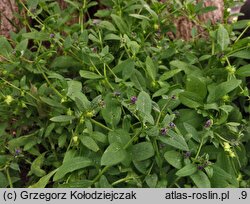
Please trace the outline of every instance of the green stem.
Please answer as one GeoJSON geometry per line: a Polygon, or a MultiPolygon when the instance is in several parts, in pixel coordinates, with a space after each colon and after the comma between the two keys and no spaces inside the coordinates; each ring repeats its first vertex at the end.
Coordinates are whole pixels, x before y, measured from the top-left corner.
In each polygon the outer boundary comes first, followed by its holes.
{"type": "Polygon", "coordinates": [[[13,188],[13,184],[11,179],[9,171],[9,167],[7,167],[6,170],[7,177],[9,184],[10,188],[13,188]]]}
{"type": "Polygon", "coordinates": [[[235,43],[239,40],[250,27],[250,25],[246,27],[238,37],[235,41],[235,43]]]}
{"type": "Polygon", "coordinates": [[[140,131],[132,137],[124,147],[125,150],[134,140],[134,139],[140,135],[141,131],[140,131]]]}
{"type": "Polygon", "coordinates": [[[38,67],[40,71],[41,71],[44,78],[49,85],[52,90],[61,98],[63,98],[63,95],[57,90],[56,89],[50,82],[46,75],[45,74],[40,67],[38,67]]]}
{"type": "Polygon", "coordinates": [[[156,126],[158,126],[160,121],[161,116],[164,111],[169,103],[169,98],[168,100],[164,106],[163,107],[159,114],[157,119],[156,126]]]}
{"type": "Polygon", "coordinates": [[[195,157],[195,161],[197,159],[200,153],[201,149],[201,148],[203,145],[203,140],[202,138],[199,148],[195,157]]]}
{"type": "Polygon", "coordinates": [[[98,181],[101,176],[112,166],[105,166],[97,176],[93,179],[92,184],[93,184],[98,181]]]}
{"type": "Polygon", "coordinates": [[[32,18],[33,18],[41,25],[43,25],[42,21],[30,11],[22,1],[23,0],[19,0],[20,3],[32,18]]]}
{"type": "Polygon", "coordinates": [[[18,87],[17,87],[6,80],[4,78],[0,77],[1,81],[2,80],[9,85],[14,88],[20,91],[22,91],[37,101],[39,100],[34,96],[28,92],[24,90],[22,90],[18,87]]]}
{"type": "Polygon", "coordinates": [[[113,131],[113,129],[111,129],[102,124],[97,121],[93,119],[90,119],[91,121],[92,122],[100,127],[103,127],[101,128],[105,129],[109,131],[113,131]]]}

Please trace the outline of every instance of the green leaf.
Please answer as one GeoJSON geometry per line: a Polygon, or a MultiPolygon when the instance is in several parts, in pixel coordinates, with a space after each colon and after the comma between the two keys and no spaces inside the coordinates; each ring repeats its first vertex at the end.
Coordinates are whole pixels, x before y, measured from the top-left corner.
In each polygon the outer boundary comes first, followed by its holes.
{"type": "Polygon", "coordinates": [[[70,80],[71,81],[67,81],[68,87],[67,96],[68,96],[74,100],[75,98],[75,93],[83,91],[82,90],[82,83],[80,81],[70,80]]]}
{"type": "Polygon", "coordinates": [[[32,31],[34,32],[23,33],[22,35],[24,38],[36,40],[41,41],[45,41],[49,40],[50,36],[49,38],[49,33],[38,31],[40,32],[36,31],[32,31]]]}
{"type": "Polygon", "coordinates": [[[112,94],[108,94],[105,98],[104,100],[105,104],[105,106],[101,111],[103,118],[107,124],[109,124],[113,127],[114,127],[120,122],[121,116],[121,108],[119,103],[116,99],[112,97],[112,94]]]}
{"type": "Polygon", "coordinates": [[[243,81],[235,79],[232,79],[230,80],[217,85],[213,84],[213,85],[208,86],[209,94],[207,100],[208,103],[211,103],[216,101],[223,97],[225,95],[237,88],[241,83],[243,81]]]}
{"type": "Polygon", "coordinates": [[[99,151],[99,147],[96,143],[94,139],[88,136],[83,135],[79,135],[79,140],[80,138],[81,143],[89,149],[95,152],[99,151]]]}
{"type": "Polygon", "coordinates": [[[138,96],[136,103],[136,106],[138,111],[140,115],[143,119],[143,122],[149,122],[150,124],[154,124],[154,120],[151,114],[152,106],[152,102],[150,96],[146,92],[142,91],[141,91],[138,96]]]}
{"type": "Polygon", "coordinates": [[[161,96],[167,93],[169,90],[170,85],[166,85],[154,93],[152,97],[154,98],[155,97],[161,96]]]}
{"type": "Polygon", "coordinates": [[[67,56],[59,56],[54,59],[50,66],[52,67],[50,68],[56,68],[65,69],[69,68],[76,69],[80,69],[82,66],[80,62],[76,61],[73,57],[69,56],[65,55],[67,56]]]}
{"type": "Polygon", "coordinates": [[[200,114],[198,114],[196,110],[188,109],[179,109],[178,112],[179,112],[178,116],[175,121],[176,125],[179,128],[185,127],[183,127],[183,123],[185,122],[191,125],[196,129],[200,127],[201,123],[204,119],[200,114]]]}
{"type": "Polygon", "coordinates": [[[13,50],[11,45],[5,37],[1,36],[0,37],[0,47],[1,47],[0,51],[0,55],[2,55],[6,57],[8,57],[8,56],[12,51],[13,50]]]}
{"type": "Polygon", "coordinates": [[[51,121],[56,122],[69,122],[73,120],[74,118],[75,120],[75,116],[65,115],[60,115],[58,116],[57,116],[50,118],[51,121]]]}
{"type": "Polygon", "coordinates": [[[76,9],[79,10],[80,10],[81,5],[80,4],[80,3],[69,0],[63,0],[66,2],[76,9]]]}
{"type": "Polygon", "coordinates": [[[190,108],[196,108],[200,107],[202,103],[202,99],[195,93],[187,91],[186,91],[179,93],[179,98],[181,102],[181,103],[190,108]]]}
{"type": "Polygon", "coordinates": [[[154,81],[156,77],[157,70],[155,65],[152,59],[148,56],[147,55],[146,62],[146,69],[147,73],[152,80],[154,81]]]}
{"type": "Polygon", "coordinates": [[[104,40],[116,40],[120,41],[121,39],[122,38],[118,35],[112,33],[108,33],[110,34],[105,35],[104,40]]]}
{"type": "Polygon", "coordinates": [[[211,188],[211,186],[208,176],[202,171],[198,171],[194,174],[190,175],[190,177],[193,181],[195,185],[199,188],[211,188]]]}
{"type": "Polygon", "coordinates": [[[250,75],[250,64],[246,64],[248,65],[243,66],[238,69],[237,68],[236,74],[243,77],[249,77],[250,75]]]}
{"type": "Polygon", "coordinates": [[[104,134],[100,132],[94,131],[91,133],[91,137],[95,139],[95,140],[104,144],[107,144],[108,142],[107,135],[104,134]]]}
{"type": "Polygon", "coordinates": [[[147,114],[150,114],[152,109],[152,102],[150,97],[149,94],[144,91],[141,91],[138,96],[136,103],[136,106],[139,112],[147,114]]]}
{"type": "Polygon", "coordinates": [[[72,172],[76,170],[86,168],[84,167],[92,166],[93,164],[93,163],[89,158],[85,157],[74,157],[76,158],[71,158],[70,160],[63,163],[58,169],[53,178],[53,181],[55,181],[59,180],[65,176],[68,173],[72,172]]]}
{"type": "Polygon", "coordinates": [[[154,156],[154,149],[151,143],[149,142],[142,142],[140,143],[139,143],[135,145],[133,145],[131,150],[132,152],[132,157],[133,161],[142,161],[147,159],[153,156],[154,156]]]}
{"type": "Polygon", "coordinates": [[[114,68],[113,67],[113,72],[116,73],[122,72],[122,77],[124,81],[125,81],[131,77],[131,76],[134,72],[135,67],[134,62],[133,60],[129,58],[130,59],[125,60],[120,63],[114,68]]]}
{"type": "Polygon", "coordinates": [[[173,150],[165,152],[164,157],[167,162],[171,165],[177,169],[181,169],[182,165],[182,163],[183,157],[180,152],[173,150]]]}
{"type": "Polygon", "coordinates": [[[107,176],[102,175],[100,178],[99,183],[99,188],[112,188],[112,185],[111,185],[106,177],[107,176]]]}
{"type": "Polygon", "coordinates": [[[196,165],[192,164],[188,164],[176,172],[176,174],[178,177],[182,177],[189,176],[193,174],[197,171],[197,169],[196,165]]]}
{"type": "Polygon", "coordinates": [[[17,44],[15,50],[17,50],[21,52],[22,51],[26,50],[28,45],[28,39],[25,39],[23,40],[19,43],[17,44]]]}
{"type": "Polygon", "coordinates": [[[110,144],[103,154],[101,160],[101,165],[110,166],[116,165],[117,164],[121,162],[125,159],[127,154],[125,150],[123,149],[119,143],[115,142],[111,144],[110,144]]]}
{"type": "Polygon", "coordinates": [[[29,170],[28,176],[31,176],[33,174],[37,176],[37,177],[41,177],[47,174],[46,173],[43,169],[41,169],[42,164],[43,165],[45,153],[44,153],[40,155],[32,162],[30,172],[29,170]]]}
{"type": "Polygon", "coordinates": [[[67,135],[65,134],[63,134],[59,136],[58,140],[58,144],[59,148],[61,148],[65,146],[67,139],[67,135]]]}
{"type": "Polygon", "coordinates": [[[92,187],[90,186],[94,183],[92,182],[94,181],[90,180],[83,179],[79,181],[76,181],[68,183],[59,184],[58,188],[59,187],[60,188],[87,188],[92,187]]]}
{"type": "Polygon", "coordinates": [[[167,80],[171,78],[183,70],[178,68],[177,69],[169,70],[170,71],[165,71],[164,74],[163,73],[160,77],[160,80],[163,81],[167,80]]]}
{"type": "Polygon", "coordinates": [[[57,101],[47,97],[44,97],[40,96],[41,101],[42,101],[50,106],[59,108],[64,109],[66,108],[62,105],[62,104],[57,101]]]}
{"type": "Polygon", "coordinates": [[[190,74],[187,78],[186,85],[186,91],[191,92],[196,94],[201,100],[205,98],[207,94],[207,90],[206,83],[205,83],[203,78],[198,77],[191,75],[190,74]]]}
{"type": "Polygon", "coordinates": [[[123,147],[129,142],[131,138],[129,134],[129,133],[122,129],[117,129],[113,131],[111,131],[109,132],[108,139],[110,144],[113,143],[118,143],[123,147]]]}
{"type": "Polygon", "coordinates": [[[32,185],[27,188],[45,188],[47,184],[48,184],[52,176],[57,172],[58,168],[49,173],[39,179],[39,181],[32,185]]]}
{"type": "Polygon", "coordinates": [[[102,76],[101,76],[93,72],[83,70],[79,70],[81,71],[79,72],[81,77],[88,79],[99,79],[104,77],[102,76]]]}
{"type": "Polygon", "coordinates": [[[9,149],[13,150],[17,147],[23,146],[24,145],[33,140],[37,140],[35,139],[33,134],[30,135],[27,135],[16,138],[9,141],[8,144],[9,149]]]}
{"type": "Polygon", "coordinates": [[[130,78],[134,85],[136,89],[140,90],[141,91],[146,89],[146,85],[145,76],[143,76],[141,72],[135,69],[134,71],[134,75],[133,73],[130,78]]]}
{"type": "Polygon", "coordinates": [[[147,184],[150,188],[155,188],[157,184],[158,180],[158,178],[157,174],[150,174],[152,175],[147,175],[145,179],[145,180],[147,184]]]}
{"type": "Polygon", "coordinates": [[[122,17],[121,19],[121,17],[114,14],[111,14],[111,17],[117,27],[122,34],[124,34],[128,33],[128,27],[123,19],[122,17]]]}
{"type": "Polygon", "coordinates": [[[174,60],[170,62],[171,67],[175,67],[182,70],[188,75],[194,75],[198,77],[199,76],[203,76],[203,73],[200,68],[185,62],[177,60],[174,60]]]}
{"type": "Polygon", "coordinates": [[[167,135],[169,136],[160,136],[158,139],[162,142],[169,145],[181,150],[188,151],[189,151],[189,148],[183,136],[175,133],[174,131],[170,130],[168,130],[167,135]]]}
{"type": "Polygon", "coordinates": [[[231,57],[239,58],[246,59],[250,59],[250,50],[243,50],[236,52],[228,56],[231,57]]]}
{"type": "Polygon", "coordinates": [[[107,21],[102,21],[97,25],[104,29],[106,29],[110,31],[115,31],[113,32],[117,31],[117,30],[113,24],[111,22],[107,21]]]}
{"type": "Polygon", "coordinates": [[[1,172],[0,173],[0,188],[6,188],[7,187],[9,183],[5,175],[1,172]]]}
{"type": "Polygon", "coordinates": [[[233,28],[238,30],[239,29],[243,29],[247,27],[249,20],[250,19],[245,19],[247,20],[240,20],[234,23],[233,24],[233,28]]]}
{"type": "Polygon", "coordinates": [[[197,142],[201,142],[200,141],[199,135],[197,131],[193,126],[189,124],[184,122],[183,124],[187,132],[192,135],[192,138],[196,140],[197,142]]]}
{"type": "Polygon", "coordinates": [[[219,27],[217,31],[217,42],[219,45],[221,49],[221,51],[227,50],[226,49],[230,43],[230,40],[228,32],[221,23],[220,25],[219,23],[219,27]]]}
{"type": "Polygon", "coordinates": [[[154,21],[156,22],[158,20],[158,16],[156,12],[152,9],[150,7],[148,4],[144,3],[143,6],[151,15],[154,21]]]}
{"type": "Polygon", "coordinates": [[[138,14],[129,14],[129,16],[142,20],[146,20],[149,21],[150,19],[146,16],[138,14]]]}

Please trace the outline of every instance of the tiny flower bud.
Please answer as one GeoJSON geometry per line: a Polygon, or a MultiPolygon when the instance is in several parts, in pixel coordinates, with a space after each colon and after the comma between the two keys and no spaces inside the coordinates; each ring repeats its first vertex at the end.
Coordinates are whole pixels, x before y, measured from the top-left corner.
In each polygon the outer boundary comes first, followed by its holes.
{"type": "Polygon", "coordinates": [[[167,133],[167,128],[161,128],[160,133],[161,131],[161,135],[166,135],[167,133]]]}
{"type": "Polygon", "coordinates": [[[204,166],[202,165],[198,165],[197,169],[199,170],[203,170],[204,168],[204,166]]]}
{"type": "Polygon", "coordinates": [[[206,128],[208,128],[212,126],[213,122],[210,118],[209,120],[207,120],[204,126],[206,128]]]}
{"type": "Polygon", "coordinates": [[[170,122],[169,125],[170,128],[175,128],[177,126],[172,122],[170,122]]]}
{"type": "Polygon", "coordinates": [[[51,33],[50,36],[50,38],[54,38],[55,36],[55,34],[51,33]]]}
{"type": "Polygon", "coordinates": [[[232,151],[230,151],[229,154],[230,157],[232,158],[236,157],[235,153],[232,151]]]}
{"type": "Polygon", "coordinates": [[[86,113],[86,117],[90,118],[94,116],[94,111],[89,111],[86,113]]]}
{"type": "Polygon", "coordinates": [[[131,104],[135,104],[137,100],[137,97],[136,96],[132,96],[130,100],[131,104]]]}
{"type": "Polygon", "coordinates": [[[22,152],[21,149],[17,149],[19,148],[15,149],[15,156],[17,156],[22,152]]]}
{"type": "Polygon", "coordinates": [[[191,155],[191,153],[192,152],[188,151],[184,153],[184,158],[189,158],[191,155]]]}
{"type": "Polygon", "coordinates": [[[78,141],[78,136],[73,136],[72,140],[73,140],[74,143],[77,143],[78,141]]]}
{"type": "Polygon", "coordinates": [[[226,151],[230,152],[231,151],[231,147],[229,143],[228,142],[224,142],[223,145],[224,151],[226,151]]]}
{"type": "Polygon", "coordinates": [[[112,94],[114,94],[114,96],[120,96],[122,94],[118,91],[116,91],[112,94]]]}
{"type": "Polygon", "coordinates": [[[176,99],[176,95],[172,95],[174,96],[171,96],[171,99],[175,100],[176,99]]]}
{"type": "Polygon", "coordinates": [[[6,102],[9,106],[10,104],[13,100],[14,100],[12,96],[11,95],[7,95],[5,98],[4,102],[5,100],[5,104],[6,102]]]}

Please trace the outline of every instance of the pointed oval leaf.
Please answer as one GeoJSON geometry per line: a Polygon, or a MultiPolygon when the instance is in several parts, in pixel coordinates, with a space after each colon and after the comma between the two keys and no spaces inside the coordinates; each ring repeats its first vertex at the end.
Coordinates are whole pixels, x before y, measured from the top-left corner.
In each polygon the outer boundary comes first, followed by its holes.
{"type": "Polygon", "coordinates": [[[189,176],[193,174],[197,171],[197,169],[196,165],[192,164],[189,164],[185,166],[176,172],[176,174],[178,177],[182,177],[189,176]]]}
{"type": "Polygon", "coordinates": [[[175,133],[174,131],[170,130],[169,130],[167,134],[168,134],[167,138],[166,136],[160,136],[158,139],[164,143],[174,147],[181,150],[188,151],[189,151],[189,148],[183,136],[175,133]]]}
{"type": "Polygon", "coordinates": [[[247,77],[249,77],[250,75],[250,64],[246,64],[248,65],[243,66],[238,69],[237,68],[236,74],[240,76],[247,77]]]}
{"type": "Polygon", "coordinates": [[[154,156],[154,149],[151,143],[149,142],[143,142],[139,143],[133,146],[131,150],[132,152],[132,159],[135,161],[142,161],[147,159],[153,156],[154,156]]]}
{"type": "Polygon", "coordinates": [[[190,177],[198,188],[211,188],[211,184],[209,179],[207,175],[202,171],[197,171],[197,172],[191,175],[190,177]]]}
{"type": "Polygon", "coordinates": [[[75,119],[75,116],[65,115],[61,115],[57,116],[50,118],[51,121],[56,122],[69,122],[74,119],[75,119]]]}
{"type": "Polygon", "coordinates": [[[123,161],[126,157],[126,151],[122,148],[120,144],[116,142],[115,142],[111,144],[110,144],[103,154],[101,160],[101,165],[110,166],[115,165],[123,161]]]}
{"type": "Polygon", "coordinates": [[[95,152],[99,151],[99,147],[95,141],[94,140],[94,139],[88,136],[83,135],[79,135],[79,140],[80,138],[81,143],[89,149],[95,152]]]}
{"type": "Polygon", "coordinates": [[[53,178],[53,181],[56,181],[62,178],[68,173],[72,172],[79,169],[82,169],[89,166],[93,165],[93,161],[86,157],[74,157],[76,158],[71,158],[70,160],[63,163],[58,169],[53,178]]]}
{"type": "Polygon", "coordinates": [[[165,152],[164,157],[167,162],[174,167],[178,169],[181,169],[182,165],[183,156],[182,156],[180,152],[173,150],[165,152]]]}

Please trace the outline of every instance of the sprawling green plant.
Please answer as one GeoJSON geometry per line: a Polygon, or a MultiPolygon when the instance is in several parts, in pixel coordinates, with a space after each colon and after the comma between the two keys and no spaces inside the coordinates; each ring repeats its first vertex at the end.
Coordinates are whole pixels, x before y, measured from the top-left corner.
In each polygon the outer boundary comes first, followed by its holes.
{"type": "MultiPolygon", "coordinates": [[[[246,78],[250,76],[249,55],[250,38],[242,38],[237,29],[249,29],[250,23],[245,21],[232,24],[202,25],[210,34],[205,40],[197,37],[197,32],[193,30],[193,39],[187,42],[180,40],[170,40],[167,33],[174,31],[172,19],[180,15],[192,16],[201,9],[201,4],[193,5],[191,1],[171,1],[167,4],[156,1],[130,0],[109,0],[101,1],[107,8],[98,10],[93,16],[89,9],[98,3],[91,1],[64,0],[68,3],[67,9],[61,9],[55,0],[26,0],[25,4],[18,0],[19,9],[24,10],[27,15],[20,19],[25,27],[16,33],[11,33],[11,39],[0,38],[0,187],[182,187],[250,187],[250,151],[249,92],[246,78]]],[[[207,12],[212,8],[201,10],[207,12]]]]}

